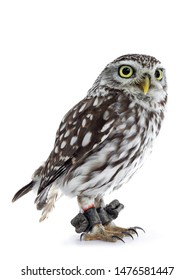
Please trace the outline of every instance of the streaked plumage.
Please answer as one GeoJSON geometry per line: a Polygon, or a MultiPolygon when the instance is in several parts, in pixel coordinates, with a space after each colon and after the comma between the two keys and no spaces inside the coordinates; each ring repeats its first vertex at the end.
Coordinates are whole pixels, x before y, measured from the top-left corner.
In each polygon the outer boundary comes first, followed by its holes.
{"type": "MultiPolygon", "coordinates": [[[[118,188],[128,181],[131,177],[142,164],[144,159],[152,149],[153,141],[159,133],[161,123],[164,118],[164,113],[167,100],[165,71],[160,62],[153,57],[144,55],[125,55],[108,64],[99,76],[85,98],[73,107],[63,118],[56,135],[55,145],[47,160],[34,174],[32,178],[32,182],[16,194],[13,200],[14,201],[34,187],[38,187],[36,202],[38,210],[43,209],[43,213],[42,220],[46,218],[54,203],[60,190],[66,195],[74,197],[84,197],[87,203],[102,198],[105,192],[118,188]]],[[[81,209],[84,209],[81,203],[81,209]]]]}

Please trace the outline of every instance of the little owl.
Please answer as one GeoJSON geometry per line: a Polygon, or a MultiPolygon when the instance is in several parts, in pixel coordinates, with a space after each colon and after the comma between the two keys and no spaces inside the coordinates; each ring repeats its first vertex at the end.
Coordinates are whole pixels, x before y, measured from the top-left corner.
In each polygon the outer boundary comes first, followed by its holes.
{"type": "Polygon", "coordinates": [[[38,210],[42,210],[41,222],[48,217],[49,212],[53,209],[56,200],[60,193],[73,197],[77,196],[80,212],[71,221],[77,233],[81,233],[82,240],[101,240],[113,242],[121,239],[125,236],[136,234],[139,227],[121,228],[116,226],[113,221],[124,206],[117,199],[105,206],[103,199],[105,193],[119,188],[128,181],[141,166],[146,157],[151,151],[154,140],[159,133],[164,116],[167,100],[167,87],[165,70],[161,64],[156,58],[146,55],[133,54],[121,56],[106,66],[88,92],[86,97],[73,107],[63,118],[57,132],[54,147],[46,161],[33,174],[32,181],[17,192],[13,198],[13,202],[33,189],[37,189],[37,196],[35,202],[38,210]]]}

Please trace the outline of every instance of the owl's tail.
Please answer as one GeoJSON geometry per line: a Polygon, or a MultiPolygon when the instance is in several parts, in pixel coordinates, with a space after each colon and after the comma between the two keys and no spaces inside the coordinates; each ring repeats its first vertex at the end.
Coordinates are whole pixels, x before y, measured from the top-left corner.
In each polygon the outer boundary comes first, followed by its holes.
{"type": "Polygon", "coordinates": [[[16,193],[13,198],[12,201],[13,202],[14,202],[24,195],[28,193],[28,192],[32,190],[36,182],[35,181],[31,181],[31,182],[23,187],[17,192],[16,193]]]}
{"type": "Polygon", "coordinates": [[[56,200],[60,197],[60,191],[58,187],[58,185],[54,184],[47,186],[37,197],[35,201],[36,205],[38,210],[42,210],[42,214],[40,220],[39,220],[40,222],[44,221],[48,217],[50,213],[54,208],[56,200]]]}
{"type": "MultiPolygon", "coordinates": [[[[58,185],[53,184],[48,186],[36,197],[35,202],[36,205],[38,210],[42,210],[42,214],[40,220],[40,222],[48,218],[49,213],[53,210],[55,203],[56,199],[61,197],[61,192],[58,187],[58,185]]],[[[40,182],[35,181],[31,181],[31,182],[19,190],[14,196],[12,200],[12,202],[14,202],[24,195],[31,191],[31,190],[35,188],[35,190],[37,186],[40,182]]]]}

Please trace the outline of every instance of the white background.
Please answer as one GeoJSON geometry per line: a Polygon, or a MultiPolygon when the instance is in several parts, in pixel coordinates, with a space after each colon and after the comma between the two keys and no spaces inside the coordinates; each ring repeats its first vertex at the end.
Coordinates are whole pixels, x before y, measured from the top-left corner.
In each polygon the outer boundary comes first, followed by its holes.
{"type": "MultiPolygon", "coordinates": [[[[101,268],[113,270],[104,277],[87,277],[91,279],[131,279],[129,276],[114,276],[114,267],[125,266],[174,266],[175,270],[172,276],[152,276],[157,279],[193,279],[195,242],[194,207],[194,151],[195,108],[194,27],[195,26],[193,1],[158,1],[152,0],[144,1],[100,1],[77,0],[73,1],[26,1],[8,1],[0,1],[0,94],[1,146],[0,229],[1,279],[41,279],[41,276],[27,277],[21,276],[21,269],[27,266],[35,268],[44,266],[48,268],[58,268],[62,267],[73,268],[77,265],[81,268],[101,268]],[[105,65],[117,57],[129,53],[141,53],[153,55],[162,61],[167,69],[169,104],[165,122],[151,157],[130,182],[118,191],[105,198],[108,203],[116,197],[126,205],[118,220],[118,225],[125,226],[140,225],[146,230],[146,234],[141,233],[135,240],[125,239],[126,243],[79,242],[79,237],[69,222],[78,212],[76,199],[62,198],[57,204],[55,210],[46,222],[38,223],[40,212],[36,211],[34,203],[34,194],[29,194],[12,205],[11,200],[15,192],[29,181],[32,173],[47,157],[54,143],[55,133],[64,114],[78,101],[84,97],[87,91],[105,65]]],[[[131,276],[133,279],[154,279],[150,276],[131,276]]],[[[58,277],[48,276],[47,279],[62,279],[66,276],[58,277]]],[[[77,279],[88,279],[84,276],[78,276],[77,279]]]]}

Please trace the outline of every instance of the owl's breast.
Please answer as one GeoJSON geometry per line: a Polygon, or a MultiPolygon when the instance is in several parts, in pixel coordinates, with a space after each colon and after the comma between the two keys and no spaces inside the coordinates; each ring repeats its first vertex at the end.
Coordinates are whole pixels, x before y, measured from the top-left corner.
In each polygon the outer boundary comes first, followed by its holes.
{"type": "Polygon", "coordinates": [[[72,196],[81,195],[95,196],[117,188],[128,181],[131,177],[142,164],[144,160],[151,150],[153,141],[158,133],[158,123],[155,116],[149,116],[147,111],[142,109],[135,111],[130,109],[129,112],[126,111],[120,114],[119,120],[106,140],[104,141],[87,155],[83,160],[79,162],[79,165],[74,167],[69,173],[65,180],[63,189],[65,193],[72,196]]]}
{"type": "Polygon", "coordinates": [[[131,110],[128,115],[127,112],[122,116],[121,121],[116,128],[112,136],[114,140],[114,133],[118,139],[118,147],[115,153],[110,157],[110,161],[113,166],[121,164],[121,169],[115,178],[114,189],[121,185],[129,180],[132,176],[142,165],[149,154],[151,153],[153,144],[154,141],[159,132],[161,124],[161,117],[156,113],[151,113],[141,108],[134,111],[131,110]]]}

